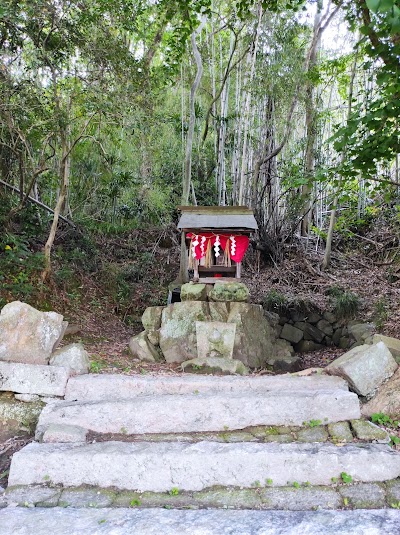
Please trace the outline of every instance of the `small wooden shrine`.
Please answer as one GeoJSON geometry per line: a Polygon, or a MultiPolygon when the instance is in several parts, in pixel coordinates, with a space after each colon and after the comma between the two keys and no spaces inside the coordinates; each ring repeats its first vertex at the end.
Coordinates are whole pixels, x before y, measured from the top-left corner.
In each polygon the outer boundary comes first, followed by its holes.
{"type": "Polygon", "coordinates": [[[205,206],[180,206],[181,216],[177,227],[184,233],[188,257],[189,278],[196,282],[208,283],[236,281],[241,278],[241,263],[249,244],[249,237],[258,227],[252,210],[242,206],[231,207],[205,206]]]}

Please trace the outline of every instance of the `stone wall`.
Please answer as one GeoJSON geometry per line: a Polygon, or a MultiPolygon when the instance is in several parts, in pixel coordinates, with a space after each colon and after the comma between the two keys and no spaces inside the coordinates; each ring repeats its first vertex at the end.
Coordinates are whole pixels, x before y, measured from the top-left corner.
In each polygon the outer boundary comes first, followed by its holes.
{"type": "Polygon", "coordinates": [[[318,350],[325,346],[334,346],[343,349],[350,349],[356,346],[364,344],[372,343],[375,327],[374,323],[366,323],[359,320],[338,320],[334,314],[330,311],[318,312],[313,311],[311,312],[292,311],[286,315],[279,315],[266,311],[266,315],[277,317],[276,321],[276,336],[291,343],[296,353],[303,353],[318,350]]]}

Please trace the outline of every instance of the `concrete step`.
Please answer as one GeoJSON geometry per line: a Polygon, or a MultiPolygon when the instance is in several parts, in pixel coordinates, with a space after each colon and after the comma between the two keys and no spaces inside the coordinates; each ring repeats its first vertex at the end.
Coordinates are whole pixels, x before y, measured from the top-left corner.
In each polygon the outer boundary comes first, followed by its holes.
{"type": "Polygon", "coordinates": [[[340,479],[343,472],[349,475],[355,482],[380,482],[395,479],[400,476],[400,455],[388,446],[379,444],[350,444],[339,447],[332,444],[229,443],[201,442],[194,444],[177,443],[121,442],[103,442],[87,444],[48,444],[32,443],[13,455],[9,477],[9,486],[22,485],[60,485],[64,487],[78,487],[82,485],[138,491],[167,492],[174,488],[184,491],[198,491],[216,486],[250,488],[258,482],[262,487],[271,483],[275,486],[284,486],[291,483],[317,485],[332,485],[332,478],[340,479]]]}
{"type": "Polygon", "coordinates": [[[138,395],[181,394],[191,394],[196,391],[203,394],[214,393],[256,392],[263,393],[267,391],[295,391],[304,390],[308,391],[323,390],[348,390],[347,382],[338,377],[325,375],[318,375],[303,377],[287,375],[273,376],[240,377],[234,376],[205,376],[193,374],[186,374],[179,376],[128,376],[109,374],[90,374],[73,377],[69,380],[65,396],[65,401],[86,400],[84,401],[97,400],[129,399],[138,395]]]}
{"type": "Polygon", "coordinates": [[[242,393],[228,394],[224,393],[138,396],[126,400],[77,402],[61,402],[48,404],[41,413],[37,428],[37,438],[40,439],[48,427],[53,424],[76,426],[98,433],[128,434],[196,432],[234,430],[260,425],[301,425],[311,420],[320,420],[323,424],[360,418],[360,407],[357,395],[344,390],[312,390],[294,392],[282,391],[268,391],[264,393],[242,393]]]}
{"type": "Polygon", "coordinates": [[[360,535],[400,534],[400,510],[317,511],[297,512],[273,511],[202,510],[196,511],[153,509],[143,510],[121,509],[80,509],[66,508],[46,509],[8,508],[0,511],[0,535],[47,535],[51,533],[59,535],[124,535],[131,533],[138,535],[219,535],[223,534],[240,535],[360,535]]]}

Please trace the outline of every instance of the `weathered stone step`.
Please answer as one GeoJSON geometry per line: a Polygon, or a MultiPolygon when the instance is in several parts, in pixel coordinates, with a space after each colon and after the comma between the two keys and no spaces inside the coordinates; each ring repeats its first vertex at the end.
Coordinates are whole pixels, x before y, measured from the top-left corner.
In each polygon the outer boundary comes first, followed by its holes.
{"type": "Polygon", "coordinates": [[[216,486],[252,488],[257,480],[262,486],[271,482],[275,486],[284,486],[290,483],[317,485],[332,485],[332,478],[339,479],[344,471],[356,482],[374,482],[395,479],[400,476],[400,454],[385,445],[375,444],[354,445],[350,444],[339,447],[331,444],[269,444],[249,443],[225,444],[210,442],[202,442],[194,444],[174,443],[147,443],[104,442],[88,444],[46,444],[32,443],[13,455],[9,477],[9,486],[43,484],[76,487],[83,485],[139,491],[166,492],[176,488],[182,491],[197,491],[216,486]]]}
{"type": "Polygon", "coordinates": [[[278,392],[226,394],[226,393],[205,394],[140,396],[125,400],[80,402],[63,402],[48,404],[41,413],[37,428],[37,436],[39,439],[50,424],[60,424],[76,426],[99,433],[131,434],[218,431],[238,429],[260,425],[300,425],[311,420],[319,420],[324,423],[360,418],[359,398],[354,394],[344,390],[335,391],[320,391],[278,392]]]}
{"type": "Polygon", "coordinates": [[[270,484],[261,487],[261,481],[255,481],[252,488],[215,487],[199,491],[182,491],[176,488],[167,492],[138,492],[127,490],[105,489],[90,486],[66,488],[57,486],[33,485],[8,487],[2,503],[0,496],[0,508],[9,504],[32,507],[75,507],[79,508],[92,507],[99,508],[118,507],[127,507],[150,508],[155,507],[195,509],[209,508],[222,509],[288,510],[292,511],[326,509],[380,509],[390,507],[397,508],[400,497],[400,478],[382,483],[345,483],[341,480],[329,486],[320,486],[300,485],[296,482],[289,486],[274,487],[270,484]]]}
{"type": "Polygon", "coordinates": [[[68,508],[46,509],[8,508],[0,511],[0,535],[47,535],[51,533],[59,535],[98,535],[102,534],[123,535],[130,533],[137,535],[205,535],[219,535],[223,534],[238,535],[250,534],[255,535],[324,535],[399,534],[400,510],[356,511],[300,511],[296,512],[274,511],[201,510],[197,511],[151,509],[145,510],[119,509],[78,509],[68,508]]]}
{"type": "Polygon", "coordinates": [[[64,400],[70,401],[81,400],[96,400],[129,399],[138,395],[177,394],[189,394],[196,392],[204,394],[209,393],[262,392],[271,391],[293,391],[304,390],[308,391],[323,390],[348,390],[347,382],[337,376],[319,375],[304,377],[287,375],[275,376],[242,377],[230,376],[206,376],[186,374],[179,376],[128,376],[109,374],[102,374],[98,375],[90,374],[73,377],[69,380],[64,400]]]}

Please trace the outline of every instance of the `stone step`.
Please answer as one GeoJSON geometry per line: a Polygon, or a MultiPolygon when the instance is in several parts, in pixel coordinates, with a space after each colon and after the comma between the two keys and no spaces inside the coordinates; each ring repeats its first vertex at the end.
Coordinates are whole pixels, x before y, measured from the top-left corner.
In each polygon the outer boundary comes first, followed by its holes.
{"type": "Polygon", "coordinates": [[[81,400],[98,400],[129,399],[138,395],[179,394],[190,394],[194,392],[205,393],[263,392],[270,391],[292,391],[304,390],[308,391],[323,390],[348,390],[347,382],[337,376],[317,375],[305,377],[288,375],[272,376],[241,377],[233,376],[205,376],[193,374],[186,374],[179,376],[128,376],[109,374],[91,374],[73,377],[69,380],[64,400],[70,401],[81,400]]]}
{"type": "Polygon", "coordinates": [[[83,508],[87,507],[104,508],[134,507],[145,508],[155,507],[197,509],[208,508],[223,509],[289,510],[293,511],[325,509],[380,509],[388,507],[398,508],[400,496],[400,479],[381,483],[346,483],[342,481],[326,486],[299,485],[296,481],[289,486],[274,487],[270,484],[262,487],[259,481],[255,482],[253,488],[236,488],[214,487],[200,491],[182,491],[177,488],[168,492],[137,492],[128,490],[106,489],[88,486],[67,488],[38,485],[19,486],[8,487],[5,496],[0,497],[0,509],[9,505],[29,507],[72,507],[83,508]]]}
{"type": "Polygon", "coordinates": [[[200,491],[214,486],[249,488],[260,485],[284,486],[288,484],[330,485],[334,477],[337,481],[344,472],[356,482],[381,482],[394,479],[400,476],[400,455],[388,446],[379,444],[350,444],[339,447],[332,444],[308,444],[246,443],[226,444],[211,442],[201,442],[194,444],[177,443],[121,442],[104,442],[87,444],[49,444],[31,443],[13,455],[9,477],[9,486],[22,485],[59,485],[63,487],[78,487],[84,485],[144,492],[192,491],[200,491]]]}
{"type": "Polygon", "coordinates": [[[400,510],[356,511],[301,511],[295,512],[277,511],[200,510],[196,511],[153,509],[142,510],[122,509],[82,509],[64,508],[48,509],[8,508],[0,511],[0,535],[47,535],[51,533],[59,535],[98,535],[102,534],[123,535],[130,533],[137,535],[205,535],[219,535],[223,534],[240,535],[250,534],[255,535],[359,535],[399,534],[400,510]]]}
{"type": "Polygon", "coordinates": [[[262,393],[235,393],[196,394],[139,396],[130,399],[109,401],[69,402],[60,402],[48,404],[41,413],[37,428],[37,438],[40,439],[48,427],[53,424],[76,426],[98,433],[113,433],[129,435],[151,433],[168,433],[218,431],[240,429],[260,425],[300,426],[311,420],[320,420],[321,424],[347,420],[358,419],[360,415],[359,401],[357,395],[344,390],[328,391],[327,390],[294,392],[276,391],[262,393]]]}

